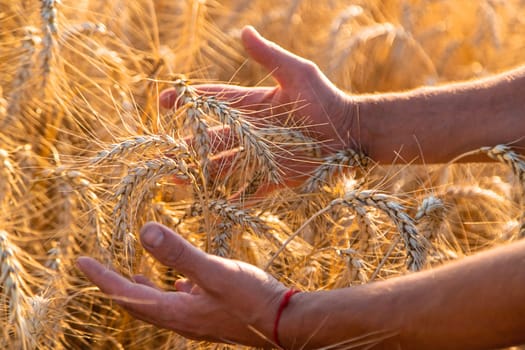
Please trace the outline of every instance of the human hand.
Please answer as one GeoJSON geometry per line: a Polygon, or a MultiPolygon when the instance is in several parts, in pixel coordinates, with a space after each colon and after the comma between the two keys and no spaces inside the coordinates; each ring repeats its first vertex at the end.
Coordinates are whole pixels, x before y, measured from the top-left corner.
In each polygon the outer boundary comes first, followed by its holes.
{"type": "Polygon", "coordinates": [[[286,291],[286,287],[268,274],[253,266],[243,262],[225,259],[207,254],[196,248],[177,234],[166,227],[155,223],[148,223],[142,228],[140,237],[143,246],[159,261],[188,277],[175,282],[176,292],[164,292],[143,276],[135,276],[133,282],[105,267],[92,258],[82,257],[78,259],[78,267],[90,280],[136,318],[164,328],[170,329],[188,338],[218,342],[236,343],[260,347],[271,347],[273,324],[281,298],[286,291]]]}
{"type": "MultiPolygon", "coordinates": [[[[248,26],[243,29],[241,39],[248,54],[271,73],[279,85],[272,87],[244,87],[221,84],[210,84],[194,86],[199,93],[205,95],[213,95],[223,100],[231,101],[233,107],[247,111],[252,116],[271,125],[282,125],[303,126],[298,130],[305,131],[319,142],[322,152],[326,153],[344,149],[360,138],[357,122],[352,116],[354,106],[352,98],[333,85],[314,63],[291,53],[260,36],[253,27],[248,26]]],[[[298,153],[279,158],[285,184],[292,187],[301,184],[309,172],[320,164],[298,153]]],[[[219,153],[235,143],[227,128],[213,130],[211,137],[215,153],[219,153]]],[[[177,95],[174,89],[163,90],[160,96],[160,104],[166,108],[171,108],[177,102],[177,95]]],[[[228,168],[228,158],[233,159],[236,155],[229,152],[228,156],[216,158],[213,162],[221,164],[210,168],[221,169],[224,174],[228,168]]],[[[274,186],[269,184],[259,190],[256,194],[262,194],[271,190],[274,186]]]]}

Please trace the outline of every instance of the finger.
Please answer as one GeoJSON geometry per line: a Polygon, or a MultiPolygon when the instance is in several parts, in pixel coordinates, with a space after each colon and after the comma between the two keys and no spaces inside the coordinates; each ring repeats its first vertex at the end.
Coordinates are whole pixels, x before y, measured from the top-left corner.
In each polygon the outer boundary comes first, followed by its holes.
{"type": "MultiPolygon", "coordinates": [[[[214,96],[218,99],[229,103],[230,107],[240,109],[253,111],[261,109],[261,104],[265,104],[271,95],[274,88],[270,87],[245,87],[223,84],[203,84],[201,85],[195,85],[194,87],[199,95],[210,96],[214,96]]],[[[163,90],[160,94],[159,99],[160,105],[164,108],[172,108],[177,101],[177,94],[175,88],[163,90]]]]}
{"type": "Polygon", "coordinates": [[[119,274],[105,267],[95,260],[88,257],[80,257],[77,261],[78,266],[90,281],[99,287],[102,292],[108,295],[118,304],[137,313],[166,313],[166,303],[167,299],[163,293],[157,289],[141,284],[133,283],[119,274]]]}
{"type": "Polygon", "coordinates": [[[156,259],[168,267],[172,267],[190,279],[195,283],[205,289],[212,288],[215,284],[223,285],[228,278],[228,274],[225,260],[210,256],[195,247],[179,235],[168,228],[157,223],[150,222],[144,225],[141,230],[140,237],[143,246],[156,259]]]}
{"type": "Polygon", "coordinates": [[[244,46],[249,55],[256,61],[268,70],[283,88],[287,88],[306,76],[312,75],[316,72],[317,68],[312,62],[294,54],[286,50],[275,43],[264,38],[251,26],[247,26],[242,29],[241,38],[244,46]]]}
{"type": "Polygon", "coordinates": [[[134,275],[132,278],[135,283],[141,284],[160,290],[160,288],[153,283],[150,279],[143,275],[134,275]]]}
{"type": "Polygon", "coordinates": [[[190,293],[194,287],[195,285],[193,282],[187,279],[179,279],[175,281],[174,285],[176,290],[181,292],[190,293]]]}

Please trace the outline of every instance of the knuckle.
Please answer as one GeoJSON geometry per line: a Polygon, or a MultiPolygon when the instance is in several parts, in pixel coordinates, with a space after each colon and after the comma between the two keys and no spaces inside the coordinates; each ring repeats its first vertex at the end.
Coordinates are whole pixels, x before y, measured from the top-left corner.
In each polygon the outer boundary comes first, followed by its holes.
{"type": "Polygon", "coordinates": [[[178,266],[184,263],[186,255],[188,254],[188,247],[184,244],[179,245],[176,250],[172,249],[169,249],[163,257],[163,261],[162,261],[165,265],[172,266],[178,266]]]}
{"type": "Polygon", "coordinates": [[[316,63],[313,62],[309,60],[304,60],[304,62],[302,64],[302,68],[303,72],[307,74],[312,75],[318,72],[319,70],[319,68],[316,63]]]}

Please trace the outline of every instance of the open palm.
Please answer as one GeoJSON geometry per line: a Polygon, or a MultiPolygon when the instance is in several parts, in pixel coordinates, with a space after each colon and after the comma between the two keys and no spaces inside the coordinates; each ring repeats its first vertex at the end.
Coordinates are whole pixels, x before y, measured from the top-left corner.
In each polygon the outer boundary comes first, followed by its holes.
{"type": "MultiPolygon", "coordinates": [[[[250,112],[250,116],[263,123],[278,126],[290,125],[301,126],[300,130],[318,141],[323,153],[341,149],[351,144],[358,136],[357,122],[353,117],[353,100],[329,81],[314,63],[291,53],[262,37],[251,27],[245,27],[242,32],[242,41],[246,50],[251,57],[271,72],[278,85],[271,87],[244,87],[221,84],[209,84],[195,86],[199,93],[206,95],[213,95],[224,100],[231,101],[233,107],[250,112]]],[[[301,183],[309,172],[319,164],[302,154],[289,154],[285,157],[280,157],[279,161],[284,173],[285,185],[295,186],[301,183]]],[[[228,128],[215,129],[211,135],[214,152],[221,152],[226,150],[232,143],[228,128]]],[[[175,104],[177,97],[174,88],[161,92],[160,101],[163,107],[170,108],[175,104]]],[[[273,185],[267,185],[257,192],[261,194],[272,189],[273,185]]],[[[225,157],[215,160],[221,162],[221,169],[224,169],[225,157]]],[[[228,157],[235,157],[232,153],[228,157]]]]}

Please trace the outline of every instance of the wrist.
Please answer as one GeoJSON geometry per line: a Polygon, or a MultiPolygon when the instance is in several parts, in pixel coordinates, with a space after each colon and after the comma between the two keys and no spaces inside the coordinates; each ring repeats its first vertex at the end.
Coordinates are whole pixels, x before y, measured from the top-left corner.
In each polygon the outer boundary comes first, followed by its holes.
{"type": "Polygon", "coordinates": [[[331,345],[347,343],[348,346],[355,340],[368,341],[375,342],[378,347],[388,349],[395,347],[398,341],[397,336],[392,337],[392,330],[402,330],[404,305],[400,304],[395,294],[387,288],[381,288],[377,285],[368,285],[359,287],[339,289],[330,291],[304,292],[295,295],[282,316],[279,329],[280,341],[284,349],[316,349],[331,345]]]}
{"type": "Polygon", "coordinates": [[[369,150],[371,146],[370,141],[370,116],[369,118],[370,100],[359,95],[351,95],[345,94],[342,98],[343,109],[341,107],[342,112],[335,124],[338,126],[336,132],[343,136],[342,141],[339,145],[336,146],[336,151],[350,148],[361,151],[369,156],[369,150]]]}
{"type": "Polygon", "coordinates": [[[308,342],[308,331],[305,322],[304,312],[310,303],[316,301],[311,299],[311,293],[307,292],[301,292],[294,295],[289,301],[288,305],[281,315],[278,327],[279,341],[284,349],[303,349],[305,344],[308,342]]]}

